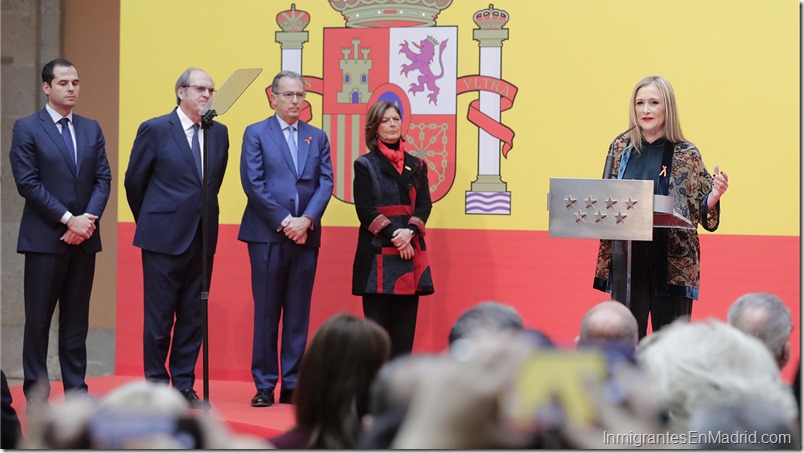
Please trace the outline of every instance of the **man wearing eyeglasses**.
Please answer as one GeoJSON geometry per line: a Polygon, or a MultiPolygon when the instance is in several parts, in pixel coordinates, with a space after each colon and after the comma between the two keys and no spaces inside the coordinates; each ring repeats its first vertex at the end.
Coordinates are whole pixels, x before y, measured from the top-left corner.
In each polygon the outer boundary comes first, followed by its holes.
{"type": "Polygon", "coordinates": [[[210,101],[214,91],[214,82],[205,71],[189,67],[179,78],[175,85],[177,107],[169,114],[148,120],[140,125],[133,146],[125,179],[126,196],[136,223],[134,245],[141,248],[144,286],[144,373],[147,380],[171,384],[185,396],[192,407],[204,407],[194,389],[195,369],[201,343],[202,320],[201,307],[202,275],[202,176],[207,178],[207,281],[211,281],[213,258],[217,245],[219,207],[217,198],[227,164],[229,141],[226,125],[213,121],[208,131],[208,169],[202,164],[204,139],[200,113],[210,101]]]}
{"type": "Polygon", "coordinates": [[[280,403],[291,403],[301,361],[307,341],[311,299],[321,237],[321,220],[333,190],[333,177],[329,141],[323,131],[299,120],[305,97],[304,81],[299,74],[291,71],[282,71],[273,78],[270,97],[276,114],[245,129],[241,158],[241,181],[248,200],[237,239],[247,243],[251,266],[253,295],[255,308],[252,372],[257,392],[250,402],[253,407],[268,407],[274,403],[274,390],[279,380],[278,327],[282,317],[281,376],[280,403]]]}

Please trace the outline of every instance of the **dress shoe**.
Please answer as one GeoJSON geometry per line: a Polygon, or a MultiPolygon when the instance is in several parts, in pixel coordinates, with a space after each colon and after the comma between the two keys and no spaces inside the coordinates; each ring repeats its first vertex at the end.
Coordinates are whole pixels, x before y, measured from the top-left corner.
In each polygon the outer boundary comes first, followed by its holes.
{"type": "Polygon", "coordinates": [[[194,409],[199,409],[204,408],[207,403],[200,399],[198,395],[195,390],[191,389],[180,390],[180,391],[187,401],[190,407],[194,409]]]}
{"type": "Polygon", "coordinates": [[[293,404],[293,397],[295,390],[296,389],[281,389],[280,394],[279,403],[284,404],[293,404]]]}
{"type": "Polygon", "coordinates": [[[274,401],[273,390],[271,389],[260,389],[252,399],[251,404],[252,407],[269,407],[273,405],[274,401]]]}

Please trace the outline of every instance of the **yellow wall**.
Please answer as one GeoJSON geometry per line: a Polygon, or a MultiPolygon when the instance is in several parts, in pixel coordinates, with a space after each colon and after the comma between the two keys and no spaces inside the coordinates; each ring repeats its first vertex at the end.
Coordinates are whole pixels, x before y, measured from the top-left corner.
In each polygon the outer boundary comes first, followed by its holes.
{"type": "MultiPolygon", "coordinates": [[[[799,3],[793,0],[665,0],[502,0],[494,5],[508,12],[510,37],[502,47],[502,78],[520,88],[513,108],[502,115],[502,121],[516,132],[514,147],[501,165],[501,174],[513,196],[511,216],[465,216],[464,194],[477,172],[477,128],[466,120],[467,105],[477,94],[465,94],[458,97],[458,149],[455,181],[449,194],[436,205],[428,226],[438,228],[529,230],[547,230],[546,194],[550,177],[599,178],[609,140],[627,127],[628,103],[633,84],[646,75],[657,74],[667,77],[675,87],[684,134],[700,148],[710,172],[716,164],[730,174],[730,190],[722,201],[723,215],[719,234],[799,235],[800,178],[799,3]]],[[[121,0],[119,220],[134,221],[125,201],[123,177],[138,124],[146,119],[167,113],[176,105],[172,85],[188,65],[206,69],[220,86],[235,68],[262,67],[264,71],[229,112],[219,117],[230,129],[230,161],[222,192],[221,223],[238,224],[246,202],[239,182],[239,157],[243,128],[272,114],[263,91],[280,67],[280,48],[274,39],[276,13],[289,8],[291,2],[256,0],[171,0],[121,0]]],[[[478,46],[472,38],[474,12],[488,7],[488,0],[456,0],[438,17],[438,25],[458,25],[458,76],[478,74],[478,46]]],[[[303,75],[322,76],[322,27],[342,27],[345,21],[325,0],[293,0],[298,9],[310,12],[309,41],[304,46],[303,75]]],[[[325,225],[356,226],[353,207],[333,198],[324,220],[325,225]]],[[[321,97],[312,95],[313,125],[321,125],[321,97]]]]}

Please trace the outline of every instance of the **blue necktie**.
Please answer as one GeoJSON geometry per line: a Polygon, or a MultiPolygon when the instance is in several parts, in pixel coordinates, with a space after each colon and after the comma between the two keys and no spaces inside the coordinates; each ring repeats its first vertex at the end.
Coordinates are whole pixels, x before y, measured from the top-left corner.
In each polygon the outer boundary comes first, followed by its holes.
{"type": "Polygon", "coordinates": [[[289,133],[287,139],[288,146],[292,157],[297,174],[299,173],[298,158],[298,149],[296,144],[295,135],[294,137],[295,126],[289,126],[288,129],[289,133]]]}
{"type": "Polygon", "coordinates": [[[78,163],[77,156],[74,145],[71,132],[69,126],[69,120],[67,117],[63,117],[59,122],[62,126],[61,134],[67,148],[67,149],[73,157],[77,170],[78,163]]]}
{"type": "Polygon", "coordinates": [[[193,128],[192,145],[191,150],[195,161],[198,174],[202,179],[203,177],[201,157],[201,149],[199,139],[199,124],[193,124],[193,128]]]}
{"type": "MultiPolygon", "coordinates": [[[[297,175],[299,175],[298,156],[298,151],[294,134],[295,126],[292,125],[288,127],[288,132],[287,142],[296,171],[297,175]]],[[[294,204],[295,214],[298,214],[299,208],[299,198],[297,191],[293,200],[294,204]]]]}

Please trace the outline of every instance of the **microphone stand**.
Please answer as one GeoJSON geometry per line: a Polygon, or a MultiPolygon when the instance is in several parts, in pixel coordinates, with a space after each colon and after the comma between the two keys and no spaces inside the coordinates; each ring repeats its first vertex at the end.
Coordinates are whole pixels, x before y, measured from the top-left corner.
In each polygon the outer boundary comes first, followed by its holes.
{"type": "Polygon", "coordinates": [[[202,322],[202,357],[203,377],[204,413],[208,414],[210,409],[209,386],[209,307],[210,273],[208,240],[209,215],[208,204],[210,196],[209,191],[209,150],[208,130],[213,124],[213,120],[217,115],[225,114],[261,72],[262,68],[236,69],[212,98],[201,112],[201,126],[203,130],[202,165],[203,169],[202,182],[202,212],[201,216],[202,228],[202,279],[201,300],[202,322]]]}
{"type": "MultiPolygon", "coordinates": [[[[621,278],[616,277],[619,272],[616,272],[613,265],[615,252],[618,256],[622,254],[622,244],[618,241],[612,241],[612,277],[611,281],[612,287],[612,298],[623,303],[630,309],[631,307],[631,294],[632,282],[631,278],[632,272],[632,240],[625,240],[625,268],[623,273],[625,274],[625,281],[621,278]],[[623,300],[618,300],[625,292],[623,300]]],[[[617,174],[614,173],[614,149],[615,143],[636,127],[636,124],[617,136],[612,142],[608,150],[605,162],[602,179],[617,179],[617,174]]],[[[618,270],[623,271],[621,264],[618,270]]]]}
{"type": "Polygon", "coordinates": [[[209,389],[209,340],[208,325],[209,313],[208,308],[209,290],[208,253],[208,183],[209,179],[208,132],[217,113],[215,109],[211,109],[202,116],[201,125],[203,132],[202,160],[203,164],[202,191],[202,283],[201,296],[202,326],[202,356],[204,407],[204,414],[208,415],[210,406],[209,389]]]}
{"type": "Polygon", "coordinates": [[[616,179],[617,175],[614,172],[614,147],[616,142],[627,134],[637,126],[635,125],[628,129],[617,136],[612,142],[608,150],[606,158],[603,172],[602,179],[616,179]]]}

